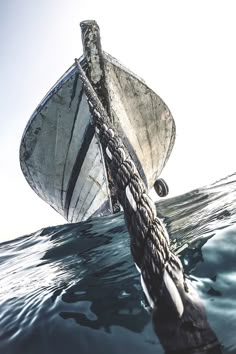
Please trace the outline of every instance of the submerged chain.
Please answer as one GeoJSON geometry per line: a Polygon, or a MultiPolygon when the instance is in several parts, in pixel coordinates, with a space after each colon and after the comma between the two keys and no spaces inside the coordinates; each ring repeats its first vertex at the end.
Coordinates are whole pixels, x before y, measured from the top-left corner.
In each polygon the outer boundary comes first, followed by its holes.
{"type": "Polygon", "coordinates": [[[79,76],[83,83],[85,91],[95,127],[96,133],[105,152],[112,176],[117,188],[119,202],[123,207],[125,220],[131,239],[131,251],[135,262],[140,272],[154,307],[158,304],[158,300],[162,291],[163,281],[163,275],[166,270],[177,287],[184,287],[184,285],[179,283],[176,274],[183,274],[182,267],[179,258],[172,253],[170,249],[168,233],[163,223],[156,215],[155,205],[147,194],[147,190],[132,159],[122,141],[112,125],[108,115],[78,61],[76,60],[79,76]]]}

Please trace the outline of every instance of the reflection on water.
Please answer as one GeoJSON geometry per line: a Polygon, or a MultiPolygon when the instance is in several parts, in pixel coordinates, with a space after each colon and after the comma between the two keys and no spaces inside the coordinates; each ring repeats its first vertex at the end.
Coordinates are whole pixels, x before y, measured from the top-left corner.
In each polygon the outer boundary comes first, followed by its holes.
{"type": "MultiPolygon", "coordinates": [[[[93,220],[78,224],[51,227],[21,238],[0,244],[0,352],[12,354],[63,353],[103,353],[164,353],[163,349],[153,329],[150,315],[146,309],[146,301],[141,289],[139,276],[130,256],[129,239],[122,214],[116,216],[93,220]]],[[[163,201],[158,204],[158,214],[163,218],[169,230],[173,249],[180,253],[185,269],[191,282],[202,298],[209,322],[223,347],[223,353],[236,353],[236,311],[236,261],[236,215],[235,211],[236,201],[236,175],[232,176],[206,188],[197,190],[182,196],[163,201]]]]}

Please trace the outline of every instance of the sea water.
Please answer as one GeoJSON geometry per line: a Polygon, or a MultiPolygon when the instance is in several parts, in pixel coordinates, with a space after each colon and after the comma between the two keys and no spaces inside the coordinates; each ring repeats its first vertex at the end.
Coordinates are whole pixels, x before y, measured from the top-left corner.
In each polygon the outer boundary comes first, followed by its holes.
{"type": "MultiPolygon", "coordinates": [[[[140,354],[165,353],[153,329],[151,317],[146,308],[146,302],[140,283],[140,278],[130,254],[129,236],[121,213],[114,216],[98,218],[81,223],[46,228],[34,233],[0,244],[0,353],[9,354],[129,354],[140,354]]],[[[157,203],[157,212],[166,224],[170,235],[172,249],[180,255],[186,274],[199,294],[205,306],[209,323],[222,346],[222,353],[236,353],[236,173],[216,183],[180,196],[157,203]]]]}

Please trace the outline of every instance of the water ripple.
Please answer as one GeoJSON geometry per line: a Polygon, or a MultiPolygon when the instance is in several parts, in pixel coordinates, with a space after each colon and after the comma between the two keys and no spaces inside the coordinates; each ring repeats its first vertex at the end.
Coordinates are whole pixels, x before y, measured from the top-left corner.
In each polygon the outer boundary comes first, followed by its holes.
{"type": "MultiPolygon", "coordinates": [[[[129,353],[163,353],[163,349],[152,327],[151,317],[145,308],[146,302],[140,284],[140,280],[130,254],[129,237],[123,219],[122,213],[115,216],[94,219],[86,222],[46,228],[30,235],[0,244],[0,352],[6,354],[53,354],[76,353],[89,354],[95,350],[97,354],[110,353],[114,354],[129,353]]],[[[170,235],[172,248],[180,253],[187,274],[203,300],[209,321],[223,346],[224,353],[236,353],[236,342],[235,338],[236,326],[236,224],[236,174],[207,187],[159,203],[156,209],[167,225],[170,235]]]]}

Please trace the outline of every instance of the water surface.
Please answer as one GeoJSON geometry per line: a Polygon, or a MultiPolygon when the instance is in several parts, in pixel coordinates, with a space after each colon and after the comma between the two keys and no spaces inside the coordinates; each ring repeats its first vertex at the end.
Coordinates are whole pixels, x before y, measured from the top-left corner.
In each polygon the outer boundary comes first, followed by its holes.
{"type": "MultiPolygon", "coordinates": [[[[140,354],[165,353],[153,329],[151,317],[145,307],[146,303],[141,287],[139,275],[133,263],[129,247],[129,238],[122,214],[110,217],[99,218],[77,224],[69,224],[46,228],[34,233],[0,244],[0,353],[9,354],[88,354],[92,353],[101,354],[140,354]]],[[[223,348],[223,353],[236,353],[236,191],[236,173],[212,185],[171,199],[165,200],[157,204],[158,215],[164,219],[170,234],[172,248],[180,255],[187,274],[203,300],[210,325],[214,330],[223,348]]]]}

